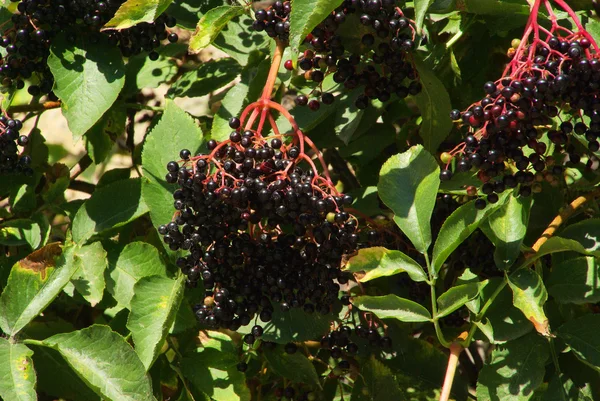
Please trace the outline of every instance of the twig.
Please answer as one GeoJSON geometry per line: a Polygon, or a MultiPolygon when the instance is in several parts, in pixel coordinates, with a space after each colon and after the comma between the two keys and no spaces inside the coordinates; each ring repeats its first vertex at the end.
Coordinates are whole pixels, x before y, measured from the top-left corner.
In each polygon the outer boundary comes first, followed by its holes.
{"type": "Polygon", "coordinates": [[[96,187],[96,186],[90,183],[82,181],[76,180],[70,182],[68,187],[69,189],[90,194],[91,194],[95,191],[96,187]]]}
{"type": "Polygon", "coordinates": [[[93,162],[93,161],[90,156],[86,153],[79,161],[76,165],[71,168],[70,179],[73,180],[76,178],[88,168],[93,162]]]}
{"type": "Polygon", "coordinates": [[[48,102],[41,103],[22,105],[18,105],[10,106],[7,111],[10,115],[10,113],[31,112],[42,111],[59,108],[61,107],[61,101],[46,101],[48,102]]]}

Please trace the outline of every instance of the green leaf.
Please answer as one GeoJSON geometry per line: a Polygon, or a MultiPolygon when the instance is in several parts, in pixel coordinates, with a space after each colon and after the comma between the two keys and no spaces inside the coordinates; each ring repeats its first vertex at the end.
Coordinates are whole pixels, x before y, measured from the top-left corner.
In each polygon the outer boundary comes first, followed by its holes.
{"type": "MultiPolygon", "coordinates": [[[[330,324],[333,319],[331,314],[327,315],[315,314],[310,315],[305,313],[300,309],[294,308],[287,312],[280,311],[280,308],[276,308],[272,316],[272,320],[263,326],[264,332],[261,339],[268,341],[279,343],[285,343],[295,341],[307,341],[324,335],[330,331],[330,324]]],[[[238,332],[245,334],[249,333],[251,329],[251,325],[239,328],[238,332]]]]}
{"type": "Polygon", "coordinates": [[[334,10],[343,3],[343,0],[292,0],[291,12],[289,17],[290,25],[290,37],[289,41],[294,61],[296,60],[300,45],[309,33],[329,15],[334,10]]]}
{"type": "Polygon", "coordinates": [[[41,242],[41,230],[39,225],[34,221],[27,219],[13,219],[0,224],[0,244],[10,246],[16,246],[28,244],[31,248],[33,250],[37,249],[41,242]]]}
{"type": "Polygon", "coordinates": [[[440,181],[439,176],[439,168],[434,158],[420,145],[412,147],[406,152],[393,156],[385,162],[381,169],[378,189],[380,198],[394,213],[394,221],[407,236],[419,252],[426,253],[432,241],[430,222],[440,181]]]}
{"type": "Polygon", "coordinates": [[[449,95],[443,84],[435,75],[427,65],[419,57],[415,56],[413,61],[418,72],[420,81],[423,89],[415,98],[423,119],[420,128],[420,135],[422,139],[426,150],[433,154],[436,154],[439,146],[448,135],[453,127],[453,123],[449,117],[452,108],[449,95]]]}
{"type": "MultiPolygon", "coordinates": [[[[475,323],[477,326],[492,344],[499,344],[519,338],[531,331],[533,327],[520,310],[513,305],[513,298],[512,293],[508,286],[505,286],[496,297],[485,315],[483,321],[475,323]]],[[[497,288],[504,281],[498,277],[490,279],[488,284],[481,291],[481,298],[480,305],[488,301],[497,288]]],[[[471,309],[474,314],[480,311],[471,309]]],[[[467,303],[468,308],[471,303],[467,303]]]]}
{"type": "Polygon", "coordinates": [[[144,88],[158,88],[160,85],[169,83],[172,78],[177,74],[179,68],[175,60],[171,57],[159,53],[159,60],[150,60],[146,52],[129,58],[126,68],[126,73],[125,84],[121,94],[122,97],[129,96],[135,96],[138,92],[144,88]]]}
{"type": "Polygon", "coordinates": [[[438,308],[438,317],[446,316],[458,309],[470,301],[476,298],[480,293],[483,287],[489,282],[487,280],[481,282],[471,283],[455,286],[439,296],[437,300],[438,308]]]}
{"type": "Polygon", "coordinates": [[[321,388],[320,381],[314,366],[303,353],[299,351],[293,354],[289,354],[285,352],[284,347],[279,346],[272,350],[264,349],[263,354],[275,374],[290,380],[296,383],[304,383],[311,386],[321,388]]]}
{"type": "Polygon", "coordinates": [[[160,258],[158,250],[150,244],[141,242],[134,242],[127,244],[113,261],[112,255],[109,254],[109,274],[107,277],[107,289],[122,307],[130,308],[130,304],[131,300],[134,295],[134,287],[137,282],[143,278],[156,275],[166,276],[166,268],[164,263],[160,258]]]}
{"type": "Polygon", "coordinates": [[[548,343],[534,332],[521,338],[499,346],[492,352],[491,361],[483,367],[479,375],[477,386],[477,401],[500,400],[529,400],[534,390],[542,384],[545,370],[545,364],[549,356],[548,343]]]}
{"type": "Polygon", "coordinates": [[[92,307],[99,303],[102,300],[105,287],[105,280],[104,273],[107,267],[107,254],[100,242],[96,242],[79,248],[77,246],[72,255],[72,262],[76,267],[76,271],[71,280],[79,293],[89,302],[92,307]]]}
{"type": "Polygon", "coordinates": [[[257,63],[253,63],[246,66],[242,72],[240,81],[228,91],[221,103],[221,105],[214,117],[211,132],[211,138],[220,141],[228,139],[231,132],[228,121],[232,117],[239,117],[245,107],[260,96],[264,88],[270,64],[270,59],[257,63]]]}
{"type": "Polygon", "coordinates": [[[85,383],[101,397],[111,400],[135,401],[154,400],[151,383],[142,363],[135,352],[123,337],[113,332],[108,326],[94,325],[84,329],[69,333],[55,335],[43,341],[43,345],[58,351],[69,365],[85,383]]]}
{"type": "Polygon", "coordinates": [[[76,45],[69,43],[63,34],[53,39],[48,60],[48,65],[55,79],[53,91],[62,102],[62,111],[67,120],[70,131],[76,139],[83,135],[99,120],[115,101],[124,84],[124,65],[122,57],[117,47],[109,45],[105,37],[101,36],[97,43],[91,44],[82,42],[85,35],[79,35],[76,45]]]}
{"type": "Polygon", "coordinates": [[[407,399],[400,387],[394,376],[389,368],[379,361],[372,355],[367,362],[361,368],[361,374],[357,379],[353,388],[351,397],[351,401],[399,401],[407,399]]]}
{"type": "Polygon", "coordinates": [[[125,132],[126,118],[126,108],[113,106],[109,110],[105,112],[101,119],[91,128],[85,133],[85,143],[88,154],[95,164],[99,164],[105,160],[110,153],[117,138],[125,132]]]}
{"type": "Polygon", "coordinates": [[[435,0],[415,0],[414,2],[416,18],[415,22],[416,24],[416,28],[417,32],[421,32],[423,27],[423,23],[428,9],[435,0]]]}
{"type": "Polygon", "coordinates": [[[587,314],[564,324],[556,330],[557,336],[561,338],[571,349],[579,359],[591,366],[597,370],[600,365],[600,336],[598,336],[598,331],[600,327],[600,315],[596,314],[587,314]]]}
{"type": "Polygon", "coordinates": [[[128,319],[127,328],[131,331],[137,354],[148,371],[156,359],[170,328],[174,322],[177,311],[183,299],[185,276],[181,275],[179,279],[175,280],[160,276],[152,276],[141,278],[135,285],[133,290],[134,294],[131,300],[131,312],[128,319]]]}
{"type": "Polygon", "coordinates": [[[143,22],[152,22],[166,10],[173,0],[128,0],[121,4],[114,16],[102,29],[116,29],[120,30],[132,27],[143,22]]]}
{"type": "Polygon", "coordinates": [[[47,307],[61,291],[68,282],[75,271],[76,267],[66,262],[69,258],[68,253],[72,252],[72,248],[66,248],[63,253],[58,243],[51,243],[26,257],[13,265],[6,287],[0,297],[0,328],[6,333],[12,336],[16,334],[47,307]]]}
{"type": "Polygon", "coordinates": [[[450,215],[443,224],[439,232],[438,237],[434,245],[432,265],[435,272],[437,274],[446,260],[455,249],[478,228],[481,223],[492,213],[502,206],[506,198],[506,192],[496,204],[488,204],[483,210],[479,210],[474,207],[474,201],[471,201],[461,206],[450,215]]]}
{"type": "Polygon", "coordinates": [[[244,14],[240,16],[232,19],[213,43],[213,46],[221,50],[234,59],[242,66],[248,65],[249,61],[258,57],[262,57],[261,53],[265,54],[269,53],[269,46],[272,42],[271,38],[267,36],[262,32],[258,32],[248,28],[254,20],[249,15],[244,14]]]}
{"type": "Polygon", "coordinates": [[[31,345],[34,351],[33,360],[38,379],[37,386],[37,390],[54,397],[76,401],[99,401],[100,399],[79,377],[69,366],[58,352],[50,348],[31,345]]]}
{"type": "Polygon", "coordinates": [[[243,14],[245,8],[238,6],[223,5],[212,9],[202,16],[197,25],[196,30],[190,39],[189,50],[193,53],[197,53],[212,43],[228,23],[232,19],[243,14]]]}
{"type": "Polygon", "coordinates": [[[195,399],[221,401],[251,401],[251,396],[250,391],[246,384],[245,375],[237,370],[235,367],[231,367],[226,370],[222,370],[208,367],[188,357],[184,357],[181,363],[182,372],[187,380],[189,380],[192,386],[192,390],[196,390],[194,393],[195,399]]]}
{"type": "Polygon", "coordinates": [[[508,15],[519,14],[528,15],[530,10],[528,6],[519,2],[515,2],[507,1],[499,2],[495,0],[463,0],[463,10],[469,13],[485,15],[508,15]]]}
{"type": "Polygon", "coordinates": [[[120,227],[138,218],[148,212],[148,208],[142,198],[141,193],[141,178],[133,178],[135,179],[120,180],[96,190],[92,195],[79,209],[73,221],[72,232],[73,230],[73,240],[78,243],[83,243],[96,234],[100,234],[113,228],[120,227]]]}
{"type": "Polygon", "coordinates": [[[33,351],[26,346],[21,344],[13,343],[6,339],[0,337],[0,397],[6,401],[21,401],[38,400],[35,389],[36,383],[36,373],[33,366],[33,362],[31,358],[33,351]]]}
{"type": "Polygon", "coordinates": [[[552,270],[545,284],[550,295],[559,303],[572,303],[579,304],[600,302],[600,267],[594,257],[584,256],[570,259],[552,265],[552,270]]]}
{"type": "Polygon", "coordinates": [[[173,216],[173,209],[164,205],[170,205],[173,201],[172,194],[177,185],[167,183],[164,178],[167,172],[166,166],[169,161],[178,160],[180,150],[189,149],[194,155],[198,152],[203,141],[201,130],[190,116],[181,110],[174,102],[167,100],[165,111],[158,122],[147,136],[142,153],[142,166],[144,175],[142,183],[142,192],[144,200],[149,209],[152,222],[156,226],[170,222],[173,216]]]}
{"type": "Polygon", "coordinates": [[[352,300],[352,304],[362,310],[373,312],[377,316],[382,319],[391,318],[397,319],[404,322],[426,322],[431,320],[431,316],[428,310],[416,302],[396,296],[397,295],[389,294],[384,296],[363,296],[357,297],[352,300]]]}
{"type": "Polygon", "coordinates": [[[496,264],[500,269],[505,270],[511,266],[519,256],[521,248],[528,226],[531,203],[531,198],[509,196],[507,203],[490,216],[486,223],[481,228],[495,246],[494,259],[496,264]]]}
{"type": "Polygon", "coordinates": [[[560,237],[576,241],[584,247],[587,251],[592,252],[600,250],[600,219],[586,219],[571,225],[570,225],[560,232],[560,237]]]}
{"type": "Polygon", "coordinates": [[[351,257],[345,267],[346,270],[355,273],[359,273],[364,272],[364,274],[358,276],[360,282],[366,282],[378,278],[392,276],[401,273],[406,272],[413,281],[422,282],[427,280],[427,275],[421,266],[410,257],[399,251],[393,250],[389,250],[383,247],[361,248],[357,254],[351,257]]]}
{"type": "Polygon", "coordinates": [[[542,401],[593,401],[594,398],[592,389],[589,383],[581,387],[576,384],[566,375],[561,375],[555,374],[550,381],[547,390],[543,393],[542,401]]]}
{"type": "Polygon", "coordinates": [[[206,95],[232,82],[241,72],[242,68],[234,58],[224,58],[217,60],[211,61],[201,64],[199,68],[185,73],[171,86],[167,93],[168,97],[198,97],[206,95]]]}
{"type": "Polygon", "coordinates": [[[545,314],[543,307],[548,297],[546,289],[540,276],[534,271],[530,269],[520,269],[509,276],[508,283],[513,292],[513,302],[514,306],[521,310],[527,319],[533,323],[536,330],[541,334],[548,336],[550,335],[549,321],[545,314]]]}
{"type": "Polygon", "coordinates": [[[207,330],[198,337],[200,339],[202,347],[197,348],[195,353],[190,353],[186,354],[185,359],[193,359],[189,363],[194,365],[211,367],[222,370],[226,370],[231,367],[235,367],[239,362],[238,350],[230,336],[221,332],[207,330]]]}

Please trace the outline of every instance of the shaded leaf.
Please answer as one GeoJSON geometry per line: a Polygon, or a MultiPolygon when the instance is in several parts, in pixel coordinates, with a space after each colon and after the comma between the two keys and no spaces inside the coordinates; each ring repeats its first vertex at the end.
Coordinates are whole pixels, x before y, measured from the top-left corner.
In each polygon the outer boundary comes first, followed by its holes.
{"type": "Polygon", "coordinates": [[[107,267],[107,254],[100,242],[96,242],[82,247],[76,247],[72,255],[72,262],[76,267],[77,270],[72,278],[72,282],[79,293],[89,302],[92,307],[99,303],[102,299],[105,287],[105,279],[104,274],[107,267]]]}
{"type": "Polygon", "coordinates": [[[487,281],[477,282],[459,285],[454,286],[444,293],[439,296],[437,300],[438,308],[438,317],[446,316],[453,312],[477,297],[484,286],[489,282],[487,281]]]}
{"type": "Polygon", "coordinates": [[[587,257],[583,256],[563,261],[553,265],[552,270],[545,284],[550,295],[559,303],[573,303],[577,304],[588,303],[595,303],[600,302],[600,267],[594,257],[587,257]]]}
{"type": "Polygon", "coordinates": [[[424,19],[428,9],[432,4],[435,0],[415,0],[414,4],[415,8],[416,20],[415,20],[417,32],[419,32],[422,30],[424,19]]]}
{"type": "Polygon", "coordinates": [[[479,375],[477,386],[477,399],[482,401],[491,400],[529,400],[534,390],[542,384],[545,370],[544,366],[549,356],[548,343],[537,334],[533,333],[519,339],[500,345],[492,352],[491,361],[483,367],[479,375]]]}
{"type": "Polygon", "coordinates": [[[198,97],[206,95],[232,82],[241,72],[242,68],[234,58],[224,58],[217,60],[211,61],[201,64],[198,69],[186,72],[168,90],[167,95],[171,97],[198,97]]]}
{"type": "Polygon", "coordinates": [[[361,368],[361,374],[354,386],[352,392],[351,401],[399,401],[407,399],[394,377],[390,369],[372,355],[367,362],[361,368]]]}
{"type": "Polygon", "coordinates": [[[311,386],[320,388],[321,387],[317,373],[313,365],[303,353],[299,351],[292,354],[285,353],[284,347],[279,346],[272,350],[264,349],[264,356],[276,375],[289,379],[296,383],[304,383],[311,386]]]}
{"type": "Polygon", "coordinates": [[[64,33],[52,40],[48,65],[55,79],[53,91],[62,102],[62,111],[67,120],[70,130],[76,139],[84,134],[99,120],[115,101],[125,82],[123,59],[117,47],[109,45],[105,37],[101,36],[98,42],[92,45],[84,42],[85,35],[79,35],[76,45],[67,42],[64,33]]]}
{"type": "Polygon", "coordinates": [[[570,321],[562,325],[556,332],[558,337],[562,339],[571,349],[579,359],[596,369],[600,364],[600,336],[597,335],[600,328],[600,315],[594,314],[588,314],[570,321]]]}

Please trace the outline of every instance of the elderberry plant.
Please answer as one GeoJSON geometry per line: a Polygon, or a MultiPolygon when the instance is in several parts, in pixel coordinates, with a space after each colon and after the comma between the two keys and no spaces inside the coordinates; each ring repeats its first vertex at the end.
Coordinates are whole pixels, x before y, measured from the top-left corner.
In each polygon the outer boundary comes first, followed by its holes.
{"type": "Polygon", "coordinates": [[[598,244],[600,180],[600,20],[596,1],[534,0],[477,1],[325,0],[262,1],[128,0],[8,0],[0,3],[0,391],[1,400],[198,400],[375,401],[420,400],[600,400],[598,244]]]}

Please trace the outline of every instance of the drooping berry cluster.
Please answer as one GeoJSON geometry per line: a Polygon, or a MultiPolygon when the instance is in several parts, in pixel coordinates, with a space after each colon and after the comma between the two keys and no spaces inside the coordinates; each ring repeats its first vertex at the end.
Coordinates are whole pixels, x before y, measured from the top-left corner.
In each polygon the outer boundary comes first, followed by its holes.
{"type": "Polygon", "coordinates": [[[22,121],[15,119],[11,119],[3,115],[0,118],[0,175],[15,174],[24,174],[28,176],[33,175],[33,170],[29,167],[31,163],[31,156],[19,154],[18,146],[24,147],[28,144],[29,140],[28,136],[24,135],[20,135],[19,131],[22,127],[22,121]]]}
{"type": "Polygon", "coordinates": [[[71,41],[83,34],[89,36],[91,42],[97,41],[100,35],[107,36],[109,42],[119,47],[123,55],[127,57],[149,51],[149,57],[154,60],[159,57],[155,50],[163,41],[176,42],[178,38],[175,33],[170,33],[167,27],[175,27],[175,19],[163,14],[153,23],[142,23],[128,29],[117,31],[107,31],[100,33],[100,29],[113,17],[124,0],[75,0],[65,1],[43,0],[18,0],[17,13],[11,17],[12,25],[3,31],[0,44],[6,51],[6,56],[0,59],[0,78],[4,86],[24,87],[24,80],[32,80],[29,92],[33,95],[46,94],[52,90],[53,78],[47,65],[50,45],[54,37],[61,32],[66,32],[67,39],[71,41]]]}
{"type": "Polygon", "coordinates": [[[213,140],[208,142],[209,154],[192,157],[189,151],[182,150],[180,163],[173,161],[168,164],[167,182],[180,185],[174,193],[176,214],[173,222],[159,227],[159,232],[172,250],[188,250],[188,256],[180,258],[177,263],[188,277],[188,284],[193,287],[202,279],[206,292],[203,304],[197,306],[196,314],[201,322],[211,327],[226,327],[234,330],[249,323],[257,314],[263,322],[270,321],[276,305],[284,311],[300,307],[307,313],[328,313],[339,292],[339,284],[349,280],[340,270],[342,255],[355,251],[359,242],[357,220],[343,209],[353,202],[350,196],[337,193],[326,179],[318,175],[311,160],[296,141],[285,145],[277,135],[267,139],[250,130],[242,130],[238,118],[230,121],[233,130],[229,140],[219,144],[213,140]]]}
{"type": "MultiPolygon", "coordinates": [[[[537,40],[528,45],[525,38],[514,52],[513,57],[505,72],[505,77],[495,82],[488,82],[483,86],[487,96],[463,112],[452,110],[451,118],[460,122],[468,131],[463,142],[450,152],[449,158],[456,156],[456,169],[461,172],[477,168],[479,179],[484,183],[480,190],[491,204],[498,201],[498,194],[508,189],[519,187],[519,195],[526,196],[541,190],[541,182],[545,181],[555,185],[562,180],[565,167],[579,165],[583,154],[591,154],[599,150],[600,122],[600,69],[597,46],[587,32],[583,31],[565,37],[559,36],[557,31],[545,41],[537,40]]],[[[441,172],[441,180],[447,180],[453,176],[449,168],[441,172]]],[[[482,198],[477,200],[476,207],[484,208],[487,202],[482,198]]]]}
{"type": "MultiPolygon", "coordinates": [[[[394,94],[400,98],[418,94],[422,89],[409,54],[415,47],[415,31],[412,23],[394,0],[345,0],[343,4],[334,11],[307,36],[304,43],[308,48],[301,56],[299,66],[305,73],[305,77],[319,86],[310,94],[315,98],[309,101],[309,96],[303,95],[296,96],[296,104],[316,110],[320,108],[320,103],[333,104],[334,94],[322,91],[322,83],[327,75],[333,74],[333,80],[348,90],[363,87],[364,91],[355,101],[355,106],[360,109],[365,109],[374,98],[384,102],[391,98],[394,94]],[[344,27],[359,25],[361,32],[360,43],[352,43],[353,38],[346,38],[343,33],[344,27]]],[[[255,29],[265,29],[270,36],[286,42],[289,28],[287,23],[290,7],[288,3],[277,1],[271,9],[256,11],[255,29]]],[[[289,59],[285,64],[285,68],[292,69],[292,63],[289,59]]]]}

